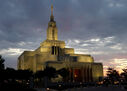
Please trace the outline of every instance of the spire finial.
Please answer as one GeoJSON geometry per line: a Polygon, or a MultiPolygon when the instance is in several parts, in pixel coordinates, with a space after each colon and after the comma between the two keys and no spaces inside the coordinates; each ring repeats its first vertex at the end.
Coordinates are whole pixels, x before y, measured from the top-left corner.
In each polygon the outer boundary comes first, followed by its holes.
{"type": "Polygon", "coordinates": [[[51,6],[51,14],[53,17],[53,3],[51,6]]]}
{"type": "Polygon", "coordinates": [[[54,21],[53,10],[53,4],[51,4],[51,12],[50,21],[54,21]]]}

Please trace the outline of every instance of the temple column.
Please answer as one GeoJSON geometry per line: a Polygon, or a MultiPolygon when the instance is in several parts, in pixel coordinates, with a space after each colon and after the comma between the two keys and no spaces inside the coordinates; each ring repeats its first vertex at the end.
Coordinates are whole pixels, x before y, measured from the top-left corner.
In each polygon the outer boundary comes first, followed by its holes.
{"type": "Polygon", "coordinates": [[[91,83],[93,81],[92,76],[92,68],[91,66],[90,71],[91,83]]]}
{"type": "Polygon", "coordinates": [[[82,69],[82,82],[84,82],[84,66],[82,69]]]}
{"type": "Polygon", "coordinates": [[[87,82],[87,68],[86,66],[84,70],[85,76],[85,82],[87,82]]]}
{"type": "Polygon", "coordinates": [[[55,54],[55,45],[54,47],[54,56],[55,54]]]}
{"type": "Polygon", "coordinates": [[[75,75],[74,72],[74,68],[72,68],[72,74],[73,82],[75,82],[74,75],[75,75]]]}
{"type": "Polygon", "coordinates": [[[90,67],[88,67],[88,73],[89,83],[90,81],[90,67]]]}
{"type": "Polygon", "coordinates": [[[58,55],[58,47],[56,47],[56,55],[58,55]]]}
{"type": "Polygon", "coordinates": [[[91,82],[91,67],[89,65],[89,82],[91,82]]]}
{"type": "Polygon", "coordinates": [[[88,65],[87,72],[87,80],[89,83],[89,67],[88,65]]]}

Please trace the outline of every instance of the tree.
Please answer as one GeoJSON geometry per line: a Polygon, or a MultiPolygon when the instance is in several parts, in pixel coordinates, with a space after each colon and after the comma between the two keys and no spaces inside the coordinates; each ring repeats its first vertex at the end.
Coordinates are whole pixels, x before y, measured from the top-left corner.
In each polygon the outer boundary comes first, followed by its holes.
{"type": "Polygon", "coordinates": [[[4,68],[4,63],[5,61],[0,54],[0,70],[4,70],[5,66],[4,68]]]}
{"type": "Polygon", "coordinates": [[[127,82],[127,68],[123,69],[122,68],[123,72],[120,74],[124,82],[127,82]]]}
{"type": "Polygon", "coordinates": [[[65,68],[63,68],[57,71],[59,75],[60,74],[63,78],[65,78],[69,75],[69,71],[65,68]]]}
{"type": "Polygon", "coordinates": [[[44,71],[37,71],[34,75],[34,77],[40,79],[44,77],[44,71]]]}
{"type": "Polygon", "coordinates": [[[53,78],[57,76],[56,71],[56,69],[52,67],[46,67],[44,70],[44,76],[48,77],[49,79],[53,78]]]}
{"type": "Polygon", "coordinates": [[[16,74],[16,70],[12,68],[8,68],[5,70],[6,74],[5,73],[6,81],[8,79],[12,79],[14,81],[16,79],[16,75],[14,74],[16,74]]]}
{"type": "Polygon", "coordinates": [[[120,82],[120,76],[118,72],[118,71],[113,68],[108,68],[107,74],[107,78],[111,84],[115,84],[115,82],[120,82]]]}
{"type": "Polygon", "coordinates": [[[61,76],[62,76],[64,82],[67,81],[68,81],[69,72],[70,71],[65,68],[63,68],[57,71],[57,73],[61,76]]]}
{"type": "Polygon", "coordinates": [[[33,72],[29,70],[17,70],[15,74],[17,79],[24,80],[29,80],[30,78],[31,76],[32,78],[33,72]]]}

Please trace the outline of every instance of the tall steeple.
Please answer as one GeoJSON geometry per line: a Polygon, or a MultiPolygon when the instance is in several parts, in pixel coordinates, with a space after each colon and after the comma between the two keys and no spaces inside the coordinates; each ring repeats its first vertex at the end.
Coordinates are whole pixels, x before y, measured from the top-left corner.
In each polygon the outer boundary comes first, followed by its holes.
{"type": "Polygon", "coordinates": [[[53,10],[53,3],[51,6],[51,12],[50,21],[54,21],[53,10]]]}
{"type": "Polygon", "coordinates": [[[51,13],[50,20],[48,24],[47,33],[47,40],[57,40],[58,38],[57,31],[56,22],[54,21],[53,10],[53,5],[51,5],[51,13]]]}

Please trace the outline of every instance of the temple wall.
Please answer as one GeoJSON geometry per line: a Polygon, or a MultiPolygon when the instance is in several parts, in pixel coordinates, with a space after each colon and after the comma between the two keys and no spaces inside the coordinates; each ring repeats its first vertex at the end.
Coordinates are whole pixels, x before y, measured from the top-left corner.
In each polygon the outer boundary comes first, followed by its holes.
{"type": "Polygon", "coordinates": [[[74,48],[64,48],[63,50],[65,54],[74,54],[74,48]]]}
{"type": "Polygon", "coordinates": [[[37,63],[36,71],[39,71],[44,70],[45,66],[45,65],[42,64],[44,63],[39,64],[41,63],[37,63]]]}
{"type": "Polygon", "coordinates": [[[24,60],[25,60],[24,56],[25,56],[23,52],[20,57],[19,55],[18,62],[19,60],[18,65],[18,69],[20,69],[24,70],[25,69],[24,64],[24,60]]]}
{"type": "Polygon", "coordinates": [[[34,54],[40,54],[41,52],[41,47],[37,48],[34,52],[36,53],[34,54]]]}
{"type": "Polygon", "coordinates": [[[70,55],[73,61],[73,57],[76,57],[77,62],[88,62],[93,63],[94,61],[93,57],[90,55],[77,54],[70,54],[70,55]]]}
{"type": "Polygon", "coordinates": [[[24,65],[25,69],[28,69],[33,70],[33,64],[34,56],[26,56],[24,57],[25,61],[24,59],[24,65]]]}
{"type": "Polygon", "coordinates": [[[36,57],[37,64],[38,63],[46,62],[50,60],[51,61],[57,61],[57,56],[55,55],[48,55],[42,54],[44,55],[39,54],[41,55],[37,54],[36,57]]]}
{"type": "Polygon", "coordinates": [[[40,44],[42,46],[40,47],[45,47],[58,46],[61,48],[65,48],[65,42],[64,41],[54,40],[46,40],[40,44]]]}
{"type": "Polygon", "coordinates": [[[18,59],[19,61],[18,65],[18,69],[26,70],[27,69],[33,70],[33,63],[35,59],[34,60],[34,56],[29,56],[24,55],[20,56],[20,58],[18,59]]]}
{"type": "Polygon", "coordinates": [[[50,55],[51,51],[51,47],[42,47],[41,46],[40,51],[44,53],[45,52],[49,53],[50,55]]]}
{"type": "Polygon", "coordinates": [[[60,62],[60,63],[55,62],[57,63],[53,62],[55,63],[53,63],[51,62],[47,64],[48,67],[52,67],[57,69],[55,70],[63,69],[61,68],[66,68],[66,65],[60,62]]]}
{"type": "Polygon", "coordinates": [[[34,56],[35,54],[35,52],[33,51],[25,51],[24,50],[23,55],[28,56],[34,56]]]}
{"type": "Polygon", "coordinates": [[[92,66],[92,72],[94,81],[99,81],[103,76],[103,65],[100,63],[93,63],[92,66]]]}
{"type": "Polygon", "coordinates": [[[92,62],[90,63],[94,62],[93,58],[90,56],[78,56],[78,57],[77,61],[80,62],[92,62]]]}

